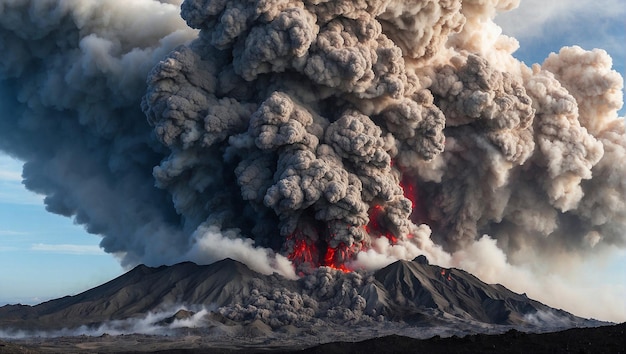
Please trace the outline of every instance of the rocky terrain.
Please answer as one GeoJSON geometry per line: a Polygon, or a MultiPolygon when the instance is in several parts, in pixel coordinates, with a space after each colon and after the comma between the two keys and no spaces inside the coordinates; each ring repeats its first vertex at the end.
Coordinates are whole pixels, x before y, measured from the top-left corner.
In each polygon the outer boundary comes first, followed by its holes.
{"type": "Polygon", "coordinates": [[[71,353],[97,352],[104,353],[167,353],[190,354],[213,353],[318,353],[330,354],[335,353],[362,353],[366,352],[385,353],[413,353],[417,352],[432,353],[625,353],[625,348],[623,340],[626,324],[586,328],[577,328],[551,333],[525,333],[513,329],[501,334],[477,334],[462,336],[441,337],[437,335],[423,340],[397,335],[392,335],[355,342],[334,342],[310,346],[277,347],[270,345],[248,346],[240,344],[213,343],[198,336],[169,337],[141,335],[87,337],[31,338],[9,342],[0,340],[0,354],[71,353]]]}
{"type": "Polygon", "coordinates": [[[286,326],[309,327],[322,321],[337,324],[377,323],[383,321],[401,321],[409,323],[458,321],[494,325],[544,326],[557,324],[562,327],[587,326],[593,323],[564,311],[555,309],[511,291],[500,285],[489,285],[460,269],[447,269],[429,264],[425,257],[421,256],[412,261],[398,261],[373,273],[357,272],[346,273],[325,267],[297,280],[290,280],[278,275],[262,275],[229,258],[210,265],[200,266],[189,262],[155,268],[140,266],[109,282],[80,294],[49,301],[35,306],[9,305],[0,308],[0,330],[50,331],[83,327],[94,328],[110,322],[144,318],[149,314],[153,315],[156,324],[171,324],[202,315],[194,320],[245,323],[258,321],[274,330],[286,326]]]}
{"type": "Polygon", "coordinates": [[[49,301],[35,306],[9,305],[0,308],[0,337],[8,341],[0,348],[2,352],[15,351],[18,346],[31,350],[74,352],[97,350],[111,352],[121,351],[200,350],[220,348],[254,350],[302,350],[326,343],[367,340],[374,338],[384,342],[388,336],[402,336],[395,339],[399,344],[414,339],[507,333],[510,338],[512,331],[533,332],[549,332],[575,327],[596,327],[607,323],[581,318],[562,310],[555,309],[498,285],[486,284],[465,271],[430,265],[425,257],[421,256],[411,261],[398,261],[375,272],[360,271],[346,273],[325,266],[295,281],[276,274],[263,275],[234,260],[226,259],[210,265],[200,266],[189,262],[155,268],[140,266],[109,282],[79,294],[49,301]]]}

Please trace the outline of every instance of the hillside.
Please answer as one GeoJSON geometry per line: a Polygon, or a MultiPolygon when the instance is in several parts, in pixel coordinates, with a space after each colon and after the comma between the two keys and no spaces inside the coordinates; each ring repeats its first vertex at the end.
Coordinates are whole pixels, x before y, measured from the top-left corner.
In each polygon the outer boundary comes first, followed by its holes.
{"type": "Polygon", "coordinates": [[[427,325],[437,323],[455,321],[471,324],[534,326],[539,328],[556,324],[562,328],[597,325],[597,321],[586,320],[561,310],[555,309],[511,291],[500,285],[489,285],[460,269],[446,269],[431,264],[422,256],[412,261],[398,261],[373,273],[361,272],[347,273],[324,267],[298,280],[288,280],[276,274],[268,276],[257,273],[237,261],[226,259],[210,265],[197,265],[189,262],[155,268],[140,265],[122,276],[82,293],[53,300],[33,306],[9,305],[0,308],[0,330],[55,330],[85,326],[95,327],[109,322],[144,318],[151,313],[167,313],[171,316],[184,307],[188,318],[196,313],[187,309],[204,309],[208,314],[205,318],[224,323],[231,321],[244,324],[258,321],[274,330],[286,326],[302,328],[320,322],[354,325],[384,321],[388,321],[427,325]]]}

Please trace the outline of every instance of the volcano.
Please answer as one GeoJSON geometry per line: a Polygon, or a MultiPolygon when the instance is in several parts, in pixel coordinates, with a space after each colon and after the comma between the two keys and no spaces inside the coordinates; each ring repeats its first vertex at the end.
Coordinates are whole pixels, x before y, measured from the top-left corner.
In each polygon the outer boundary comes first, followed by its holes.
{"type": "Polygon", "coordinates": [[[555,309],[498,285],[487,284],[465,271],[453,268],[449,269],[430,264],[424,255],[410,261],[398,261],[375,272],[358,271],[347,273],[326,266],[296,280],[287,279],[277,274],[263,275],[232,259],[225,259],[209,265],[197,265],[190,262],[152,268],[142,265],[111,281],[82,293],[45,302],[35,306],[9,305],[0,308],[0,332],[72,330],[78,328],[101,328],[108,323],[145,319],[154,313],[152,326],[163,327],[178,321],[180,327],[215,328],[215,324],[259,326],[268,332],[289,329],[336,327],[355,328],[386,324],[403,327],[429,327],[440,326],[473,328],[479,332],[489,328],[518,326],[542,331],[557,326],[565,328],[598,325],[597,321],[584,319],[562,310],[555,309]],[[196,315],[201,315],[193,325],[184,325],[179,322],[196,315]]]}
{"type": "MultiPolygon", "coordinates": [[[[220,0],[31,0],[0,2],[0,80],[0,150],[25,163],[21,174],[24,187],[40,195],[47,211],[68,217],[99,238],[102,251],[116,256],[124,267],[169,265],[184,261],[207,264],[230,257],[250,266],[249,270],[205,270],[186,263],[169,269],[139,268],[103,288],[32,307],[4,307],[3,319],[20,328],[100,326],[114,321],[139,320],[173,314],[172,325],[212,313],[216,322],[257,323],[262,330],[325,323],[449,320],[495,325],[517,325],[564,316],[496,286],[479,285],[471,276],[456,270],[401,262],[375,273],[351,272],[354,268],[372,271],[392,262],[426,255],[433,263],[462,268],[480,275],[496,270],[490,279],[580,311],[598,298],[585,278],[571,276],[588,265],[609,264],[603,260],[626,245],[626,121],[621,115],[624,80],[607,51],[570,46],[548,55],[542,63],[524,62],[516,55],[520,42],[504,33],[495,21],[498,15],[519,6],[519,1],[420,0],[282,0],[278,1],[220,0]],[[564,300],[556,294],[581,294],[564,300]]],[[[595,316],[622,320],[625,312],[605,306],[595,316]]],[[[612,290],[601,294],[618,304],[620,294],[612,290]]]]}

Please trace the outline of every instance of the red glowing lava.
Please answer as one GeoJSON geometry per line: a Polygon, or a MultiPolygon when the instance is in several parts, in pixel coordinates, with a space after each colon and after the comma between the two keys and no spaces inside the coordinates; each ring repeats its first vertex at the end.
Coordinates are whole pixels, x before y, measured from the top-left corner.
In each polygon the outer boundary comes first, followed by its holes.
{"type": "Polygon", "coordinates": [[[403,173],[402,178],[400,182],[400,186],[402,187],[405,197],[411,201],[412,207],[412,212],[410,216],[410,220],[416,224],[423,223],[428,221],[427,214],[425,207],[421,202],[419,191],[416,179],[407,173],[403,173]]]}
{"type": "Polygon", "coordinates": [[[389,240],[391,244],[396,244],[398,240],[397,236],[388,230],[384,225],[384,220],[385,216],[383,207],[380,205],[373,205],[368,212],[369,216],[369,220],[368,224],[364,226],[367,233],[371,236],[375,237],[379,237],[384,236],[389,240]]]}
{"type": "Polygon", "coordinates": [[[312,264],[316,264],[318,257],[318,253],[316,245],[312,243],[305,238],[301,237],[298,232],[295,232],[286,238],[289,241],[293,241],[293,248],[292,252],[288,254],[287,258],[291,261],[297,264],[308,263],[312,264]]]}
{"type": "Polygon", "coordinates": [[[348,249],[344,243],[340,243],[337,248],[327,247],[324,259],[324,265],[329,267],[335,269],[339,270],[343,272],[350,272],[351,270],[345,266],[342,260],[349,259],[350,255],[348,249]]]}
{"type": "MultiPolygon", "coordinates": [[[[298,271],[306,272],[314,268],[325,266],[345,272],[352,271],[346,265],[350,260],[354,259],[355,253],[369,246],[363,243],[349,246],[340,242],[336,248],[330,247],[331,240],[335,239],[335,235],[329,230],[325,230],[322,223],[312,224],[307,227],[298,229],[288,236],[285,245],[287,252],[287,257],[295,266],[298,271]]],[[[372,205],[368,211],[369,221],[363,228],[372,239],[383,237],[387,238],[392,245],[396,245],[400,237],[393,232],[393,226],[387,214],[384,203],[372,205]]],[[[415,222],[422,219],[423,212],[418,193],[417,180],[402,172],[400,185],[406,198],[411,201],[412,205],[411,221],[415,222]]],[[[394,168],[395,163],[391,160],[391,167],[394,168]]],[[[413,238],[411,234],[402,237],[413,238]]]]}
{"type": "Polygon", "coordinates": [[[297,269],[303,270],[325,266],[344,272],[352,271],[345,265],[345,262],[352,259],[353,253],[344,243],[339,243],[338,247],[334,248],[327,246],[326,242],[315,242],[310,239],[301,232],[297,230],[287,237],[286,247],[291,250],[287,257],[295,265],[297,269]]]}
{"type": "Polygon", "coordinates": [[[403,190],[404,194],[405,197],[410,200],[412,204],[412,207],[414,210],[417,204],[418,198],[417,188],[411,183],[410,184],[409,178],[407,178],[403,176],[403,179],[400,184],[403,190]]]}

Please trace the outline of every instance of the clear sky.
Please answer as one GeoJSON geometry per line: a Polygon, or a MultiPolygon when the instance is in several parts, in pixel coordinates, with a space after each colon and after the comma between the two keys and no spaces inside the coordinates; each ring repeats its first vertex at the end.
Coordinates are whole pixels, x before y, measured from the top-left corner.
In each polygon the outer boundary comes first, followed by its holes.
{"type": "MultiPolygon", "coordinates": [[[[43,202],[43,198],[25,190],[21,183],[21,162],[0,153],[0,306],[7,303],[35,304],[52,298],[75,294],[107,281],[124,272],[113,255],[104,253],[98,246],[100,237],[86,233],[82,227],[73,224],[72,220],[46,212],[43,202]]],[[[519,39],[521,48],[515,55],[529,65],[536,62],[541,63],[547,55],[565,45],[579,45],[586,49],[603,48],[613,57],[615,69],[625,76],[626,52],[626,7],[623,0],[579,0],[549,1],[523,0],[520,8],[495,20],[503,27],[505,33],[519,39]]],[[[622,251],[607,261],[607,273],[598,279],[599,285],[620,288],[626,295],[626,252],[622,251]]]]}
{"type": "Polygon", "coordinates": [[[43,204],[43,198],[25,189],[21,182],[22,163],[3,154],[0,157],[0,304],[13,303],[33,304],[53,298],[76,293],[107,281],[124,272],[116,259],[99,248],[100,237],[86,233],[82,226],[75,225],[71,219],[47,212],[43,204]]]}

